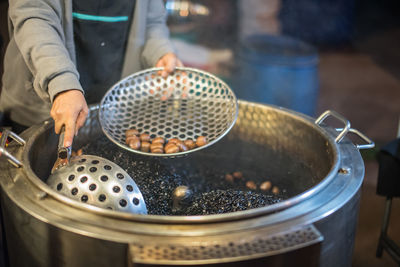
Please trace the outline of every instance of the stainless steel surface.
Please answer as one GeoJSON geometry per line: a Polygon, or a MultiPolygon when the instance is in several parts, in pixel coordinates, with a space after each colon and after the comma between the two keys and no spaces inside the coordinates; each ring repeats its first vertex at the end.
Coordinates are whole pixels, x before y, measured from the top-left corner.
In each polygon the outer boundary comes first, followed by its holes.
{"type": "MultiPolygon", "coordinates": [[[[21,134],[27,141],[26,147],[19,147],[14,141],[7,149],[24,163],[24,168],[10,168],[9,164],[0,160],[0,181],[2,188],[2,207],[4,212],[7,236],[13,237],[9,243],[10,258],[14,266],[70,266],[142,266],[135,262],[131,263],[120,259],[138,259],[140,255],[131,253],[131,245],[144,248],[159,247],[162,256],[163,249],[186,248],[194,258],[195,248],[204,247],[208,251],[212,251],[209,247],[226,244],[238,251],[253,243],[248,241],[270,237],[271,244],[278,242],[272,237],[287,233],[291,236],[299,228],[314,225],[324,237],[319,262],[321,266],[351,266],[351,256],[358,209],[359,191],[364,175],[364,166],[359,151],[346,136],[336,144],[337,130],[325,125],[317,126],[312,118],[284,109],[241,101],[237,122],[226,138],[251,141],[283,153],[288,153],[314,168],[315,181],[313,186],[299,195],[305,194],[299,202],[291,203],[297,196],[288,199],[278,212],[273,212],[267,207],[226,214],[206,216],[165,216],[143,215],[109,211],[73,201],[48,188],[45,182],[52,166],[46,166],[56,154],[57,136],[53,133],[51,124],[36,125],[21,134]],[[317,191],[311,190],[322,184],[317,191]]],[[[235,255],[231,258],[224,257],[223,253],[210,255],[207,259],[196,258],[188,264],[203,265],[213,261],[219,266],[244,266],[283,256],[268,266],[293,266],[296,262],[292,252],[297,251],[296,247],[277,249],[274,255],[258,254],[249,247],[249,257],[245,258],[235,255]]],[[[91,119],[79,134],[75,144],[83,144],[101,134],[100,127],[96,121],[91,119]]],[[[142,263],[172,264],[179,265],[179,256],[166,263],[163,258],[156,260],[154,250],[152,257],[141,259],[142,263]]],[[[281,179],[283,183],[297,183],[293,181],[281,179]]],[[[308,254],[302,256],[303,260],[308,258],[308,254]]],[[[97,110],[92,108],[92,115],[97,110]]],[[[275,164],[280,164],[277,157],[275,164]]],[[[254,155],[261,158],[265,155],[254,155]]]]}
{"type": "MultiPolygon", "coordinates": [[[[57,137],[51,132],[52,124],[45,124],[39,127],[32,136],[26,147],[24,156],[29,179],[47,194],[72,206],[105,215],[148,222],[185,223],[192,223],[220,221],[239,220],[244,216],[252,217],[283,210],[296,205],[309,198],[321,191],[335,179],[339,170],[340,156],[338,145],[335,141],[336,130],[329,127],[323,127],[315,124],[313,119],[301,114],[264,105],[241,101],[236,125],[226,138],[236,140],[250,140],[255,143],[266,147],[266,151],[273,151],[278,152],[269,156],[264,153],[263,158],[266,158],[273,163],[281,174],[276,173],[281,180],[291,184],[297,188],[296,193],[289,198],[281,202],[260,208],[231,213],[205,216],[160,216],[156,215],[148,216],[111,211],[91,206],[81,202],[74,201],[49,189],[45,182],[50,175],[49,170],[45,168],[44,162],[51,160],[52,151],[48,149],[50,143],[58,141],[57,137]],[[306,165],[313,166],[311,182],[307,187],[298,180],[286,181],[287,177],[283,171],[287,166],[287,162],[276,162],[278,155],[291,153],[294,158],[298,159],[306,165]],[[39,153],[41,157],[30,157],[28,153],[39,153]],[[47,138],[38,138],[45,135],[47,138]]],[[[83,127],[74,143],[84,144],[101,135],[100,126],[97,120],[97,107],[91,107],[91,112],[86,122],[87,127],[83,127]]],[[[221,158],[226,155],[222,151],[221,158]]],[[[240,153],[232,153],[233,157],[240,153]]],[[[346,167],[350,174],[352,170],[346,167]]],[[[247,164],[252,164],[250,160],[247,164]]]]}
{"type": "Polygon", "coordinates": [[[215,143],[228,133],[236,121],[238,105],[236,97],[228,85],[210,73],[190,68],[177,68],[173,74],[164,79],[156,73],[162,68],[153,68],[136,73],[122,80],[113,86],[102,99],[99,111],[100,122],[105,135],[112,141],[123,148],[139,154],[161,157],[172,157],[183,155],[203,149],[215,143]],[[141,133],[149,133],[151,138],[158,136],[168,139],[173,138],[178,138],[182,140],[190,139],[195,140],[199,136],[205,136],[209,142],[205,145],[188,151],[168,154],[158,154],[144,152],[130,148],[125,141],[125,131],[132,128],[136,129],[141,133]]]}
{"type": "Polygon", "coordinates": [[[65,130],[65,126],[63,126],[61,130],[61,132],[59,136],[58,151],[58,157],[60,158],[69,160],[69,159],[71,155],[71,147],[73,146],[66,147],[64,146],[65,130]]]}
{"type": "MultiPolygon", "coordinates": [[[[369,138],[365,135],[356,129],[352,128],[350,128],[348,132],[356,135],[366,143],[367,144],[356,144],[357,149],[371,149],[375,147],[375,143],[369,138]]],[[[337,131],[342,132],[343,130],[343,128],[336,128],[337,131]]]]}
{"type": "Polygon", "coordinates": [[[61,168],[51,174],[46,183],[55,191],[63,195],[82,203],[90,204],[101,208],[125,212],[129,212],[137,214],[147,214],[147,209],[142,195],[134,180],[124,170],[114,163],[106,159],[91,155],[84,155],[73,157],[68,165],[61,168]]]}
{"type": "Polygon", "coordinates": [[[64,147],[65,127],[66,126],[62,126],[61,131],[59,135],[58,149],[56,162],[55,162],[51,172],[53,173],[55,171],[62,167],[67,165],[69,162],[71,155],[71,146],[67,147],[64,147]]]}
{"type": "MultiPolygon", "coordinates": [[[[275,155],[291,153],[305,164],[315,166],[312,177],[316,177],[307,188],[297,180],[289,181],[298,187],[296,194],[284,201],[260,208],[232,213],[206,216],[140,216],[133,214],[110,211],[80,202],[74,201],[50,189],[45,182],[50,175],[49,170],[45,168],[44,162],[52,161],[52,151],[48,149],[52,142],[58,142],[57,136],[52,133],[52,124],[45,124],[40,127],[28,142],[26,152],[37,153],[42,157],[31,157],[27,154],[24,155],[28,166],[26,166],[27,171],[40,179],[32,179],[28,176],[32,183],[36,184],[45,193],[70,205],[93,212],[121,218],[127,218],[149,222],[156,222],[161,221],[171,223],[181,222],[190,223],[196,222],[237,220],[245,216],[257,216],[270,213],[288,208],[301,202],[322,190],[328,184],[334,179],[338,170],[338,159],[337,146],[328,133],[315,124],[309,119],[286,110],[280,110],[275,108],[243,101],[239,110],[238,121],[239,127],[234,127],[232,133],[226,137],[236,140],[249,140],[266,147],[267,150],[276,151],[272,156],[264,155],[269,160],[276,161],[275,155]],[[47,138],[38,138],[45,135],[47,138]],[[297,141],[302,138],[302,142],[297,141]]],[[[96,109],[92,107],[90,115],[86,122],[90,129],[83,128],[78,137],[74,139],[74,143],[86,143],[100,135],[101,131],[95,129],[100,126],[96,122],[96,109]]],[[[278,169],[281,174],[276,173],[284,179],[285,174],[278,169]]],[[[282,168],[286,166],[286,162],[280,162],[282,168]]],[[[232,153],[234,157],[238,154],[232,153]]],[[[332,133],[337,133],[332,129],[332,133]]]]}
{"type": "Polygon", "coordinates": [[[350,128],[350,122],[345,118],[341,115],[336,112],[331,110],[327,110],[317,118],[315,122],[317,125],[321,125],[324,120],[330,116],[331,116],[337,119],[342,122],[345,126],[343,129],[336,138],[335,141],[338,143],[342,140],[345,135],[346,135],[350,128]]]}
{"type": "Polygon", "coordinates": [[[235,246],[230,239],[222,239],[215,242],[210,246],[205,246],[201,242],[196,245],[182,242],[173,246],[156,243],[145,246],[141,243],[133,243],[129,245],[130,258],[133,263],[153,264],[156,265],[160,264],[171,265],[191,265],[195,262],[201,261],[204,264],[214,264],[224,262],[240,261],[269,256],[274,255],[285,250],[291,250],[306,247],[322,241],[323,238],[318,230],[314,226],[310,225],[294,229],[274,235],[260,236],[252,236],[240,239],[241,246],[235,246]]]}
{"type": "Polygon", "coordinates": [[[345,118],[341,115],[336,112],[331,110],[327,110],[317,118],[315,122],[317,125],[321,125],[325,119],[331,116],[337,119],[342,122],[345,126],[344,128],[336,128],[336,129],[339,133],[340,134],[336,137],[335,142],[339,143],[349,132],[354,134],[356,135],[363,140],[367,144],[361,144],[363,145],[358,144],[356,145],[357,149],[370,149],[374,147],[375,147],[375,143],[369,138],[365,135],[356,129],[352,128],[350,122],[345,118]]]}
{"type": "Polygon", "coordinates": [[[21,161],[14,157],[11,153],[7,151],[6,146],[7,141],[8,137],[10,137],[20,145],[23,146],[26,144],[25,140],[20,137],[16,134],[6,129],[4,129],[1,136],[0,143],[0,156],[4,155],[8,160],[11,164],[18,168],[23,166],[22,165],[21,161]]]}

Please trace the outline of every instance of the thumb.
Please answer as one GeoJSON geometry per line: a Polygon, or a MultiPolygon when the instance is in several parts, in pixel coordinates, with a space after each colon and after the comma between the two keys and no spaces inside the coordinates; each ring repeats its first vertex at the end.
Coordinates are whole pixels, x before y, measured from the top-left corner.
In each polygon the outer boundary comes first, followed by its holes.
{"type": "Polygon", "coordinates": [[[70,121],[67,122],[65,126],[64,143],[64,147],[70,147],[72,144],[73,139],[75,132],[75,122],[70,120],[70,121]]]}
{"type": "MultiPolygon", "coordinates": [[[[159,68],[164,67],[164,64],[163,59],[161,59],[156,63],[155,67],[159,68]]],[[[156,73],[161,76],[162,76],[162,71],[161,70],[156,73]]]]}

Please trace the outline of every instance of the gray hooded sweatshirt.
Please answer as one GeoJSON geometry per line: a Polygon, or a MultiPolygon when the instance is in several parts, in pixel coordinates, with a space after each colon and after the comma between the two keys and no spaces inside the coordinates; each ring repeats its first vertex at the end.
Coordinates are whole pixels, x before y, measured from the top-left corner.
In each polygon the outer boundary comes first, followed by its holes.
{"type": "MultiPolygon", "coordinates": [[[[3,86],[0,98],[0,111],[9,114],[11,119],[23,125],[29,126],[41,122],[50,117],[50,110],[53,99],[58,93],[72,89],[84,90],[80,84],[76,65],[73,32],[72,7],[72,0],[9,0],[9,22],[10,42],[7,48],[4,60],[3,86]]],[[[134,14],[127,42],[121,78],[142,69],[154,66],[160,57],[169,52],[174,52],[169,39],[169,32],[165,23],[166,15],[162,0],[137,0],[135,5],[134,14]]]]}

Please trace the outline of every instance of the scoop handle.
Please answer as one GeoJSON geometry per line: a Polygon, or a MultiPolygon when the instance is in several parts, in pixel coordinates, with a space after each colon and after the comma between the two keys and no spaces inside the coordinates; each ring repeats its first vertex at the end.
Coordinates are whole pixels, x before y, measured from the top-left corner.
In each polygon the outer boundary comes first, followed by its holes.
{"type": "Polygon", "coordinates": [[[58,158],[63,159],[67,159],[69,162],[69,160],[71,153],[71,149],[72,145],[68,147],[65,147],[64,145],[65,127],[66,126],[62,126],[62,128],[59,136],[58,149],[58,158]]]}

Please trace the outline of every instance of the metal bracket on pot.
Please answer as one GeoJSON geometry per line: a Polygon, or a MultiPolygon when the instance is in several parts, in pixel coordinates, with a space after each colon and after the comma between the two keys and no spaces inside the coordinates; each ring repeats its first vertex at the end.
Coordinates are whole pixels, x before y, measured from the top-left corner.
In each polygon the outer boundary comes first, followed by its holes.
{"type": "Polygon", "coordinates": [[[345,126],[336,138],[334,142],[339,143],[344,137],[350,129],[350,122],[345,118],[341,115],[336,112],[331,110],[327,110],[316,119],[315,122],[319,127],[323,121],[328,117],[331,116],[337,119],[345,124],[345,126]]]}
{"type": "MultiPolygon", "coordinates": [[[[350,128],[349,131],[350,133],[354,133],[355,134],[361,139],[367,143],[365,144],[356,144],[357,149],[370,149],[375,147],[375,143],[369,138],[356,129],[352,128],[350,128]]],[[[335,130],[340,132],[343,131],[343,128],[336,128],[335,130]]]]}
{"type": "Polygon", "coordinates": [[[20,145],[22,145],[22,146],[26,144],[25,140],[24,140],[16,134],[9,130],[5,129],[2,132],[0,142],[0,156],[4,154],[12,165],[18,168],[23,166],[22,162],[16,158],[9,152],[7,151],[6,146],[8,137],[9,137],[14,140],[20,145]]]}
{"type": "Polygon", "coordinates": [[[364,141],[367,143],[365,144],[356,144],[357,149],[370,149],[374,147],[375,147],[375,143],[370,139],[359,131],[355,129],[350,127],[350,122],[345,118],[341,115],[336,112],[331,110],[327,110],[316,119],[315,122],[319,127],[325,119],[330,116],[331,116],[339,120],[345,124],[345,128],[335,128],[336,131],[340,132],[338,136],[336,137],[335,142],[338,143],[346,136],[348,132],[355,134],[364,141]]]}

